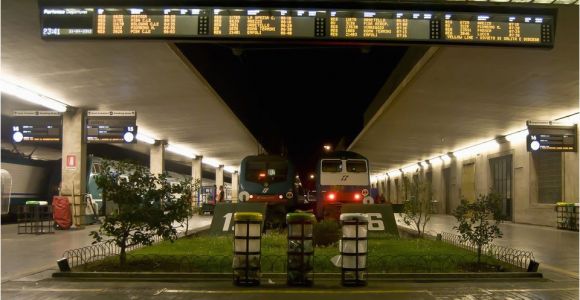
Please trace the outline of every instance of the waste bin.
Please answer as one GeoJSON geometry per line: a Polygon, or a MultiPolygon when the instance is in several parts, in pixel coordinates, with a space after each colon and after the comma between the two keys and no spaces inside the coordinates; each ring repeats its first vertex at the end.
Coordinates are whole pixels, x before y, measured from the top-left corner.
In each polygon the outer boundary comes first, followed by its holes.
{"type": "Polygon", "coordinates": [[[25,205],[19,206],[17,212],[18,234],[35,234],[54,233],[53,228],[52,207],[48,205],[47,201],[32,201],[26,201],[25,205]]]}
{"type": "Polygon", "coordinates": [[[314,254],[313,237],[313,226],[316,220],[314,215],[310,213],[287,213],[286,218],[288,226],[288,238],[287,261],[287,285],[296,285],[309,286],[313,284],[313,258],[314,254]]]}
{"type": "Polygon", "coordinates": [[[239,285],[260,285],[261,231],[263,219],[262,213],[244,212],[239,212],[234,214],[234,240],[233,275],[234,284],[239,285]]]}
{"type": "Polygon", "coordinates": [[[367,241],[368,233],[368,218],[367,214],[353,213],[340,214],[340,218],[342,229],[342,235],[340,243],[341,265],[341,278],[343,286],[363,286],[367,284],[367,255],[368,245],[367,241]]]}

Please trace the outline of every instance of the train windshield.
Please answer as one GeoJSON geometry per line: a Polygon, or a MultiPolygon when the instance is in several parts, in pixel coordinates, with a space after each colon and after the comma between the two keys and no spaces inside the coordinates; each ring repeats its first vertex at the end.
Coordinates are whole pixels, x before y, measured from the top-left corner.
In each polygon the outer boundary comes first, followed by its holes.
{"type": "Polygon", "coordinates": [[[340,160],[322,160],[322,172],[342,172],[342,161],[340,160]]]}
{"type": "Polygon", "coordinates": [[[347,160],[346,164],[347,170],[348,172],[359,173],[367,172],[367,165],[365,160],[347,160]]]}
{"type": "Polygon", "coordinates": [[[257,161],[255,162],[248,162],[246,168],[246,180],[251,182],[270,183],[283,182],[287,180],[288,167],[288,163],[283,161],[277,162],[261,162],[257,161]]]}

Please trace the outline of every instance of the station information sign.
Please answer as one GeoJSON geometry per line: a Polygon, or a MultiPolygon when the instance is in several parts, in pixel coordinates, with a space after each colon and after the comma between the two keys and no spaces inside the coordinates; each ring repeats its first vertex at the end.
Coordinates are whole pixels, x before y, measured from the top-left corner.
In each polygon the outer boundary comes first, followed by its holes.
{"type": "Polygon", "coordinates": [[[85,137],[87,143],[136,143],[137,126],[136,125],[136,111],[88,111],[85,119],[86,123],[85,137]]]}
{"type": "Polygon", "coordinates": [[[289,39],[314,40],[325,42],[337,40],[367,42],[448,44],[474,44],[547,47],[553,47],[555,13],[542,13],[522,14],[512,7],[513,13],[469,12],[442,11],[331,9],[311,9],[219,7],[41,7],[41,36],[45,39],[83,38],[90,39],[148,39],[233,40],[289,39]]]}
{"type": "Polygon", "coordinates": [[[529,133],[527,137],[527,151],[532,152],[577,152],[577,125],[562,124],[557,122],[538,122],[528,121],[527,124],[529,133]]]}
{"type": "Polygon", "coordinates": [[[13,111],[12,136],[13,141],[17,143],[24,142],[60,142],[62,135],[62,115],[60,112],[50,111],[13,111]]]}

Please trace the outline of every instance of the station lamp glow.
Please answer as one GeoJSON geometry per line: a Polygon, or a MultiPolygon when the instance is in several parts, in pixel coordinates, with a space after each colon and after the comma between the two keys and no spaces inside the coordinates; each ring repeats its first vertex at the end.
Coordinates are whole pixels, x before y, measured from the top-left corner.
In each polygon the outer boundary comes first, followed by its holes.
{"type": "Polygon", "coordinates": [[[323,147],[326,152],[330,152],[332,148],[330,144],[325,144],[323,147]]]}
{"type": "Polygon", "coordinates": [[[145,134],[139,133],[137,133],[136,138],[139,141],[149,144],[155,144],[155,139],[145,134]]]}
{"type": "Polygon", "coordinates": [[[4,93],[12,95],[22,100],[49,108],[50,109],[60,112],[65,112],[67,109],[67,105],[59,101],[43,95],[31,90],[3,79],[0,79],[0,90],[4,93]]]}
{"type": "Polygon", "coordinates": [[[237,171],[237,168],[233,166],[226,166],[225,165],[224,170],[230,173],[233,173],[237,171]]]}
{"type": "Polygon", "coordinates": [[[203,158],[202,162],[207,164],[211,166],[216,168],[220,166],[220,164],[216,159],[210,158],[203,158]]]}
{"type": "Polygon", "coordinates": [[[166,148],[167,151],[193,159],[196,157],[190,150],[172,144],[168,144],[168,145],[166,148]]]}

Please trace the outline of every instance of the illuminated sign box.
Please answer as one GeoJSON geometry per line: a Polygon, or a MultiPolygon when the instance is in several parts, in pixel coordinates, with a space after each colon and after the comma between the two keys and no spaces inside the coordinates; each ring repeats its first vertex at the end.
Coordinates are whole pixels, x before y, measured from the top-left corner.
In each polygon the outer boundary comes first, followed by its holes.
{"type": "Polygon", "coordinates": [[[55,143],[60,142],[62,137],[62,113],[53,111],[13,111],[12,136],[13,141],[17,143],[24,142],[55,143]]]}
{"type": "Polygon", "coordinates": [[[527,124],[529,133],[527,137],[527,152],[577,152],[577,125],[562,124],[557,122],[536,122],[528,121],[527,124]]]}
{"type": "Polygon", "coordinates": [[[136,111],[88,111],[85,119],[86,123],[85,138],[87,143],[136,143],[137,126],[136,125],[136,111]]]}
{"type": "Polygon", "coordinates": [[[417,9],[384,10],[380,9],[336,9],[272,7],[189,7],[142,7],[138,6],[126,7],[118,6],[88,7],[41,6],[41,37],[45,39],[68,39],[72,38],[99,39],[182,39],[206,41],[211,40],[313,40],[325,43],[339,40],[378,43],[470,44],[534,47],[553,47],[554,36],[555,10],[522,10],[512,7],[497,13],[486,11],[494,8],[479,7],[477,12],[454,11],[456,7],[450,6],[432,10],[427,5],[417,9]]]}

